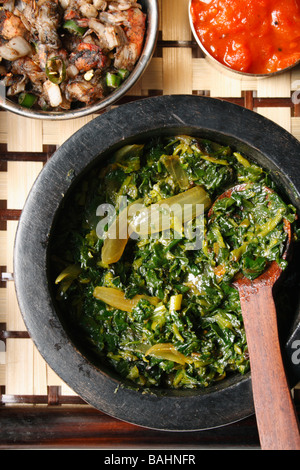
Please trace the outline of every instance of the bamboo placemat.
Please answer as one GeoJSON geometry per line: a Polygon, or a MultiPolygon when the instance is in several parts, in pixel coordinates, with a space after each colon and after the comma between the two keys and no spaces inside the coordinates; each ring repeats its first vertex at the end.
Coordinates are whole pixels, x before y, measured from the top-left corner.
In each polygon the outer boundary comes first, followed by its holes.
{"type": "MultiPolygon", "coordinates": [[[[15,115],[0,108],[0,270],[2,274],[0,281],[0,404],[59,404],[82,403],[73,391],[54,373],[40,356],[27,332],[18,307],[13,283],[13,243],[18,220],[27,195],[35,179],[55,150],[59,146],[78,129],[97,116],[93,116],[62,122],[33,120],[15,115]]],[[[160,0],[160,21],[158,42],[154,56],[147,70],[137,84],[118,104],[150,96],[166,94],[192,94],[209,96],[230,101],[246,107],[271,119],[300,139],[300,74],[300,67],[274,78],[262,79],[237,79],[226,76],[212,67],[202,55],[191,34],[188,17],[188,0],[160,0]]]]}

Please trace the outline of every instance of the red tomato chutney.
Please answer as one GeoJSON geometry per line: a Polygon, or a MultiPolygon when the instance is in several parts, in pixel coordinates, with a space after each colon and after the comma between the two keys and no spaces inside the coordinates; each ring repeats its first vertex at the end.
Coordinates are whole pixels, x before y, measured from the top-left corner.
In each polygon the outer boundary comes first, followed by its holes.
{"type": "Polygon", "coordinates": [[[216,59],[232,69],[246,73],[265,74],[282,70],[300,60],[300,0],[191,0],[191,15],[195,30],[205,49],[216,59]]]}

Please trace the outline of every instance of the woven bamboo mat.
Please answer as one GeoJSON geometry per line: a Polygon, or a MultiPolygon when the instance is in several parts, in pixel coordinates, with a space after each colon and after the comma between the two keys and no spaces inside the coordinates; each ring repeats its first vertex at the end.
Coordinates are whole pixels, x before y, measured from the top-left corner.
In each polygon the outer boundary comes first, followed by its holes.
{"type": "MultiPolygon", "coordinates": [[[[14,288],[13,275],[13,243],[18,220],[27,195],[35,179],[57,147],[78,129],[90,120],[94,119],[95,115],[66,122],[53,122],[32,120],[15,115],[0,108],[0,269],[1,273],[0,288],[0,404],[19,403],[80,403],[80,399],[73,393],[49,367],[40,356],[28,334],[19,311],[14,288]]],[[[188,0],[160,0],[160,31],[156,50],[153,58],[146,72],[132,90],[118,104],[150,96],[166,94],[191,94],[202,95],[225,99],[246,107],[271,119],[300,139],[300,92],[300,66],[291,72],[268,79],[235,79],[225,76],[213,68],[202,55],[191,34],[188,18],[188,0]]]]}

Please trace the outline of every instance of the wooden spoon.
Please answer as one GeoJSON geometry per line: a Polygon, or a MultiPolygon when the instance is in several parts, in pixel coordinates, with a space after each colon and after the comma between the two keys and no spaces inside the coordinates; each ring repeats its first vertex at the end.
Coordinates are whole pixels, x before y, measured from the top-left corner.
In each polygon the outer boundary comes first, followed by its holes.
{"type": "MultiPolygon", "coordinates": [[[[234,280],[233,284],[239,291],[242,312],[247,341],[250,360],[253,397],[261,447],[264,450],[300,450],[300,442],[299,423],[288,383],[282,358],[278,333],[276,308],[273,297],[273,286],[280,277],[282,270],[277,262],[273,261],[261,276],[251,280],[240,274],[234,280]]],[[[291,242],[291,227],[289,222],[285,220],[285,230],[287,234],[287,242],[284,255],[285,258],[291,242]]],[[[246,185],[239,185],[228,190],[218,198],[230,197],[233,191],[239,191],[244,189],[246,185]]],[[[213,205],[208,215],[211,216],[213,209],[213,205]]]]}

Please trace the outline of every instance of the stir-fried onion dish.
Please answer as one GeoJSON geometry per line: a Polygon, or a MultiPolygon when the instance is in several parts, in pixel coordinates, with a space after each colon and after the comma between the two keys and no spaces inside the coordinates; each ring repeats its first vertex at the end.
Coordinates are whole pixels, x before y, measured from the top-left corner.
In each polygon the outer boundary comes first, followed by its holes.
{"type": "Polygon", "coordinates": [[[249,370],[249,358],[238,292],[231,283],[239,272],[253,280],[263,273],[269,263],[275,259],[284,270],[288,262],[282,257],[287,237],[285,226],[287,221],[293,224],[296,219],[296,209],[280,197],[274,183],[267,172],[244,155],[228,147],[204,139],[181,135],[172,137],[154,138],[144,143],[127,145],[116,152],[105,167],[96,167],[76,188],[67,202],[52,237],[51,250],[51,266],[58,303],[64,320],[75,338],[122,377],[142,387],[183,388],[207,387],[233,373],[244,374],[249,370]],[[156,225],[156,215],[168,214],[171,207],[173,216],[169,217],[170,225],[156,225]],[[218,198],[226,189],[239,184],[239,188],[227,197],[218,198]],[[181,207],[190,209],[180,218],[181,207]],[[121,234],[120,227],[125,225],[126,230],[121,234]],[[127,205],[120,206],[126,196],[127,205]]]}
{"type": "Polygon", "coordinates": [[[138,1],[132,0],[4,0],[0,13],[0,52],[1,62],[0,66],[1,84],[6,87],[6,96],[16,100],[24,107],[46,110],[68,110],[79,106],[90,105],[101,100],[121,85],[131,72],[138,60],[142,50],[146,25],[146,17],[138,1]]]}

